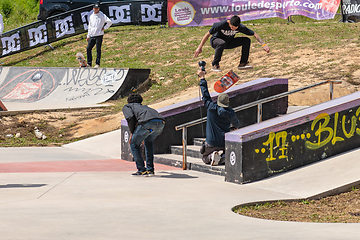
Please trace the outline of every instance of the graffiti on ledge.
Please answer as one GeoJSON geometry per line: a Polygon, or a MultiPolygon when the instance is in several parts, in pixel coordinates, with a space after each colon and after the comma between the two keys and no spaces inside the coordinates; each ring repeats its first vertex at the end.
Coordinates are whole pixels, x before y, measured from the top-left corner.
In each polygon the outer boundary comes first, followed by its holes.
{"type": "MultiPolygon", "coordinates": [[[[254,149],[256,155],[261,155],[266,162],[270,162],[280,160],[290,161],[295,156],[289,156],[289,150],[293,150],[297,148],[303,149],[302,153],[309,152],[310,155],[312,151],[320,150],[324,151],[335,146],[341,142],[345,144],[349,143],[354,144],[353,138],[356,136],[360,136],[360,128],[358,127],[358,121],[360,121],[360,106],[356,109],[351,109],[344,112],[346,113],[341,113],[337,112],[331,116],[326,113],[321,113],[309,124],[305,124],[302,129],[295,131],[293,128],[278,132],[270,132],[267,137],[266,141],[262,142],[260,147],[254,149]]],[[[322,156],[327,156],[324,152],[322,156]]]]}

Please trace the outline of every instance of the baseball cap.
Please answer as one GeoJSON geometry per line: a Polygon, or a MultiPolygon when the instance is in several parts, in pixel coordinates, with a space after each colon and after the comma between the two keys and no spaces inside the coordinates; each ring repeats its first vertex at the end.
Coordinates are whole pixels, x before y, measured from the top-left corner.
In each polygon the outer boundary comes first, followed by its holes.
{"type": "Polygon", "coordinates": [[[99,3],[95,3],[93,6],[93,8],[100,8],[99,5],[99,3]]]}
{"type": "Polygon", "coordinates": [[[219,106],[224,107],[228,107],[229,105],[229,97],[227,93],[220,93],[218,96],[217,103],[219,106]]]}

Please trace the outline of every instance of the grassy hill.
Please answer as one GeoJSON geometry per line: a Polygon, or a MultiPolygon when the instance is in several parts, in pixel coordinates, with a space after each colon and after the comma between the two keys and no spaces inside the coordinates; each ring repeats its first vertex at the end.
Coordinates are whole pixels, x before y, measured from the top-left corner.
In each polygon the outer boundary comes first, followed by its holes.
{"type": "MultiPolygon", "coordinates": [[[[195,71],[199,60],[205,60],[209,70],[214,50],[207,43],[201,56],[196,59],[193,58],[193,54],[204,34],[208,31],[209,27],[165,28],[158,26],[119,26],[113,27],[106,31],[103,46],[102,67],[129,68],[151,68],[151,76],[153,83],[149,91],[145,93],[146,104],[147,104],[196,85],[198,81],[195,71]]],[[[317,21],[300,16],[293,16],[294,24],[287,24],[287,20],[276,18],[245,22],[243,23],[258,33],[271,48],[271,52],[268,56],[261,48],[255,39],[251,37],[252,43],[250,60],[255,67],[253,71],[245,72],[240,75],[244,82],[261,77],[268,77],[279,76],[278,69],[284,70],[281,75],[289,76],[304,72],[310,68],[316,72],[313,67],[306,66],[300,67],[292,67],[290,63],[299,57],[292,54],[301,49],[311,49],[314,53],[321,54],[328,49],[341,49],[350,42],[356,46],[360,45],[358,34],[358,25],[338,23],[339,18],[323,21],[317,21]],[[275,56],[275,54],[282,57],[281,63],[277,62],[266,63],[259,58],[275,56]]],[[[55,50],[45,47],[41,47],[1,59],[5,66],[31,66],[54,67],[78,67],[75,55],[78,51],[85,52],[87,35],[83,34],[51,44],[55,50]]],[[[6,30],[20,26],[35,20],[38,13],[38,5],[37,0],[2,0],[0,7],[4,13],[4,6],[11,5],[11,12],[5,20],[6,30]]],[[[241,49],[225,51],[222,63],[224,70],[229,70],[237,66],[241,49]]],[[[356,71],[358,66],[352,66],[350,70],[343,73],[335,70],[333,77],[342,78],[348,76],[347,80],[351,80],[351,71],[356,71]]],[[[221,76],[208,73],[208,80],[216,80],[221,76]]],[[[336,60],[330,59],[324,62],[328,64],[336,60]]],[[[314,56],[309,56],[309,63],[313,60],[314,56]]]]}
{"type": "MultiPolygon", "coordinates": [[[[283,77],[289,79],[289,89],[293,89],[319,81],[331,79],[338,79],[343,80],[343,85],[335,87],[335,98],[359,90],[360,78],[360,50],[359,25],[339,23],[339,15],[334,19],[323,21],[317,21],[300,16],[293,16],[294,24],[287,24],[287,20],[276,18],[245,22],[244,24],[258,33],[271,49],[269,54],[265,53],[253,37],[250,56],[250,61],[254,69],[247,71],[237,71],[241,49],[225,50],[221,64],[224,71],[220,73],[215,73],[208,71],[207,78],[210,88],[212,83],[217,80],[231,68],[240,75],[239,84],[259,78],[270,77],[283,77]]],[[[197,59],[193,57],[194,52],[203,36],[208,30],[210,26],[200,27],[172,28],[157,26],[118,26],[106,30],[104,40],[101,66],[115,68],[150,68],[152,84],[149,90],[143,93],[145,105],[163,101],[170,105],[175,98],[185,100],[183,91],[188,89],[197,96],[198,77],[196,75],[199,60],[205,60],[209,71],[214,52],[209,43],[204,46],[202,54],[197,59]]],[[[85,53],[86,45],[86,34],[76,36],[53,43],[54,51],[47,47],[41,47],[0,59],[4,66],[68,67],[79,67],[75,55],[79,51],[85,53]]],[[[30,8],[37,1],[33,0],[0,0],[0,10],[4,12],[4,2],[9,2],[14,6],[24,6],[23,8],[13,7],[9,16],[5,17],[6,31],[35,21],[38,13],[37,7],[30,8]]],[[[312,105],[328,100],[328,86],[289,97],[289,105],[312,105]]],[[[125,103],[125,99],[113,100],[114,106],[101,113],[103,115],[119,112],[125,103]]],[[[38,144],[34,139],[29,138],[24,142],[14,142],[7,140],[2,143],[11,146],[38,144]]],[[[55,129],[63,135],[78,123],[81,119],[75,123],[55,129]]],[[[57,142],[61,144],[65,142],[64,138],[58,138],[55,133],[53,137],[49,137],[48,142],[57,142]]],[[[75,141],[70,136],[66,141],[75,141]]],[[[85,113],[78,116],[90,116],[85,113]]]]}

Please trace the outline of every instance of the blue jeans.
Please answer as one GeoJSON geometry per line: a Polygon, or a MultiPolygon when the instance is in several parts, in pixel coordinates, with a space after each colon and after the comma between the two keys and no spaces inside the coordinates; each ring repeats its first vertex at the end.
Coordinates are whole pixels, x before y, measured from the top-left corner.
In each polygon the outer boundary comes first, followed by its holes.
{"type": "Polygon", "coordinates": [[[157,119],[155,120],[151,120],[143,124],[137,126],[132,136],[130,146],[138,171],[142,172],[147,170],[150,171],[154,171],[154,166],[153,161],[154,159],[153,142],[157,136],[161,134],[165,125],[163,121],[157,119]],[[146,165],[145,169],[144,161],[141,154],[140,145],[143,140],[145,147],[146,165]]]}

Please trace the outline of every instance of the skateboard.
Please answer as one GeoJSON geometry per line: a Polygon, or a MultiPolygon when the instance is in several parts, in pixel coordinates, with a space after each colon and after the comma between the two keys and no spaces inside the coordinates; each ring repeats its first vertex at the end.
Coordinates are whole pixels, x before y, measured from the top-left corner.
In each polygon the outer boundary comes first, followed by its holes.
{"type": "Polygon", "coordinates": [[[76,57],[79,62],[80,67],[87,67],[89,66],[86,61],[84,55],[80,52],[79,51],[76,55],[76,57]]]}
{"type": "Polygon", "coordinates": [[[239,79],[238,75],[236,74],[231,70],[230,71],[214,84],[214,90],[219,93],[221,93],[225,91],[235,84],[239,79]]]}

